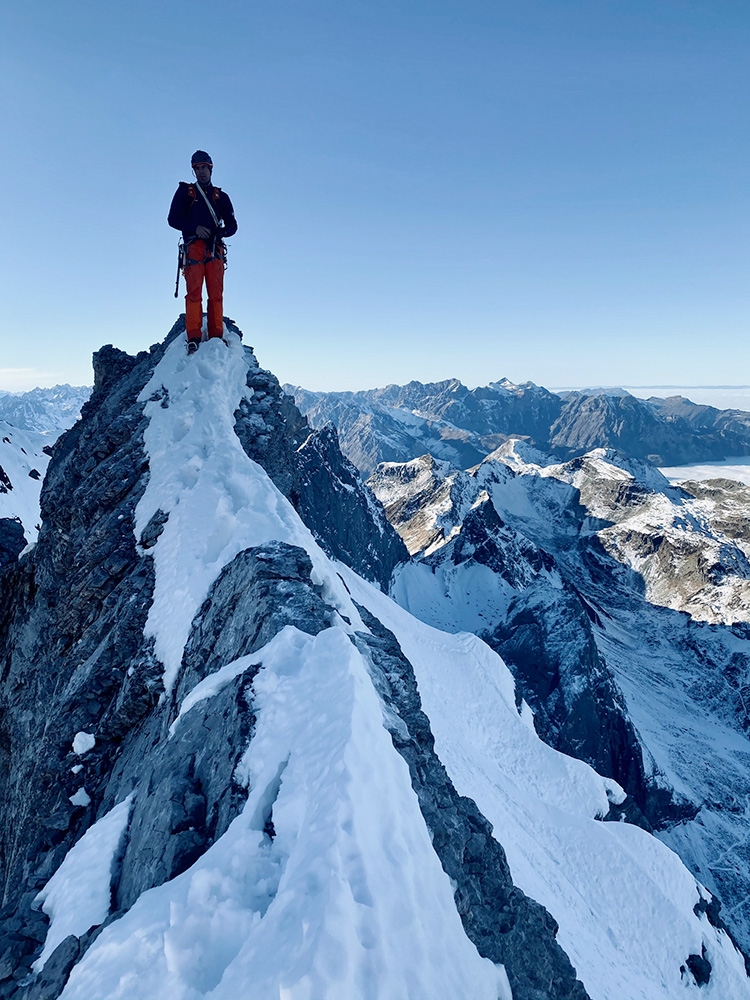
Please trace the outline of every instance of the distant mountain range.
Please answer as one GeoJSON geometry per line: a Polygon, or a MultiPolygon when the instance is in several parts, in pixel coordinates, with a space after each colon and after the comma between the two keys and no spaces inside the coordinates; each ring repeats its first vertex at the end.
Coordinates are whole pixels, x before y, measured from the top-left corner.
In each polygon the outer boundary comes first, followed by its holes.
{"type": "Polygon", "coordinates": [[[18,428],[56,437],[75,422],[83,405],[89,397],[92,390],[90,386],[72,386],[65,384],[47,388],[35,388],[27,392],[17,393],[0,391],[0,419],[18,428]]]}
{"type": "Polygon", "coordinates": [[[428,452],[458,468],[471,468],[509,439],[523,439],[533,446],[560,459],[569,460],[596,448],[612,448],[659,465],[678,465],[750,454],[750,413],[697,404],[680,396],[644,400],[618,389],[575,391],[555,393],[529,382],[517,385],[505,379],[471,390],[455,379],[434,383],[411,382],[405,385],[353,392],[313,392],[298,386],[283,386],[313,427],[319,428],[330,420],[337,428],[343,453],[367,476],[383,461],[407,462],[428,452]]]}
{"type": "Polygon", "coordinates": [[[52,388],[38,388],[22,393],[0,392],[0,566],[17,556],[27,544],[36,540],[39,524],[39,497],[49,458],[50,447],[62,432],[74,424],[92,388],[59,385],[52,388]]]}

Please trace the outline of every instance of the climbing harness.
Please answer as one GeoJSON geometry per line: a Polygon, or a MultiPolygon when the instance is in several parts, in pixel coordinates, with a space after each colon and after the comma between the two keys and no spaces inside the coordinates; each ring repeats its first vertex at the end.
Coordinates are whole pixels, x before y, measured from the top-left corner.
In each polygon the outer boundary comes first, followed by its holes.
{"type": "MultiPolygon", "coordinates": [[[[205,264],[217,258],[221,260],[226,270],[227,264],[227,247],[223,240],[214,235],[210,241],[205,241],[207,251],[202,260],[189,258],[189,245],[199,237],[194,237],[178,243],[178,261],[174,297],[178,298],[180,272],[184,274],[187,267],[196,264],[205,264]]],[[[188,191],[195,199],[196,195],[192,193],[197,189],[203,198],[217,229],[221,228],[218,217],[208,197],[200,184],[189,185],[188,191]]]]}

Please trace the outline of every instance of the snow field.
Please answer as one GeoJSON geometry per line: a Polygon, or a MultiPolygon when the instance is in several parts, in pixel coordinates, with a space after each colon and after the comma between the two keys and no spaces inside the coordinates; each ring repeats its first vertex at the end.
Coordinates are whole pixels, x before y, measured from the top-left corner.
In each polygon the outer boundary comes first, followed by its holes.
{"type": "Polygon", "coordinates": [[[404,764],[382,723],[382,709],[363,660],[344,630],[335,626],[313,638],[289,625],[251,659],[263,665],[254,682],[257,731],[238,767],[238,778],[248,786],[248,803],[226,832],[186,873],[143,894],[127,914],[104,930],[71,975],[61,1000],[163,1000],[197,1000],[204,997],[226,1000],[252,994],[254,1000],[429,1000],[443,995],[455,1000],[512,1000],[504,972],[480,956],[464,934],[449,882],[434,851],[404,764]]]}
{"type": "Polygon", "coordinates": [[[34,431],[20,429],[0,419],[0,465],[11,483],[11,489],[4,488],[0,479],[0,518],[18,518],[22,522],[27,542],[32,545],[37,539],[40,518],[39,501],[42,484],[50,457],[42,451],[43,447],[54,443],[54,438],[34,431]],[[28,474],[36,469],[40,478],[33,478],[28,474]]]}
{"type": "Polygon", "coordinates": [[[135,532],[137,540],[157,509],[170,515],[152,552],[157,580],[145,634],[155,637],[155,654],[165,666],[164,683],[169,692],[177,675],[191,622],[221,570],[241,551],[276,539],[306,548],[312,559],[317,583],[323,584],[325,599],[356,623],[360,617],[312,535],[261,467],[247,457],[234,431],[234,415],[243,396],[253,394],[246,384],[247,373],[255,358],[243,348],[239,337],[225,329],[226,346],[219,338],[203,343],[195,355],[187,357],[183,338],[173,340],[140,396],[149,422],[144,438],[150,466],[149,484],[135,511],[135,532]]]}
{"type": "Polygon", "coordinates": [[[505,616],[509,604],[516,591],[489,567],[476,563],[469,566],[447,561],[433,570],[432,566],[418,562],[407,563],[396,568],[391,590],[394,598],[399,604],[420,620],[452,632],[480,632],[494,627],[505,616]],[[481,599],[470,599],[473,594],[481,595],[481,599]]]}
{"type": "MultiPolygon", "coordinates": [[[[147,629],[165,666],[165,686],[173,685],[194,614],[223,568],[240,550],[276,539],[305,547],[327,600],[350,619],[313,637],[287,626],[263,649],[225,666],[195,687],[181,705],[181,715],[195,710],[252,663],[263,665],[253,680],[256,729],[236,774],[248,787],[247,805],[226,831],[191,868],[173,880],[144,893],[127,913],[105,928],[70,975],[62,1000],[201,1000],[230,1000],[249,995],[258,1000],[512,1000],[504,972],[480,957],[463,931],[450,884],[434,852],[405,763],[393,747],[365,661],[348,635],[364,627],[335,569],[263,470],[244,454],[234,432],[234,413],[244,393],[252,355],[228,332],[228,348],[218,341],[206,343],[189,359],[179,338],[171,344],[141,397],[146,403],[150,481],[136,512],[136,539],[158,508],[170,516],[153,550],[157,582],[147,629]]],[[[422,700],[435,734],[437,751],[460,794],[470,795],[495,827],[517,884],[547,907],[560,924],[560,938],[593,1000],[655,1000],[699,993],[690,976],[681,978],[679,966],[704,945],[714,968],[710,985],[699,995],[731,1000],[750,996],[741,959],[726,938],[692,912],[700,890],[674,854],[653,838],[630,826],[595,822],[623,793],[615,783],[544,745],[515,708],[513,680],[501,660],[473,635],[449,635],[421,624],[351,572],[339,567],[354,595],[394,631],[417,674],[422,700]]],[[[43,891],[58,935],[79,911],[69,876],[75,861],[81,890],[101,901],[115,852],[93,847],[111,812],[90,829],[43,891]]],[[[180,740],[179,716],[170,738],[180,740]]],[[[95,922],[105,919],[99,902],[95,922]]]]}
{"type": "Polygon", "coordinates": [[[677,855],[655,838],[630,824],[597,822],[608,811],[608,798],[621,802],[623,794],[614,781],[600,777],[587,764],[559,753],[540,741],[515,709],[513,678],[499,657],[474,635],[448,635],[422,623],[350,571],[340,569],[354,597],[392,630],[415,670],[424,709],[430,719],[437,752],[458,792],[472,798],[493,825],[496,838],[504,846],[515,884],[547,908],[561,926],[557,937],[593,1000],[664,1000],[691,995],[728,1000],[750,997],[743,961],[728,937],[692,911],[702,892],[677,855]],[[709,985],[699,989],[691,975],[680,972],[689,954],[700,954],[704,945],[713,969],[709,985]]]}
{"type": "MultiPolygon", "coordinates": [[[[251,992],[254,1000],[430,1000],[444,994],[454,1000],[512,1000],[504,971],[481,957],[463,931],[450,884],[435,853],[405,766],[383,724],[383,710],[364,661],[349,638],[353,628],[366,631],[335,569],[261,467],[246,457],[235,435],[233,415],[246,388],[246,375],[253,358],[231,334],[228,349],[218,341],[206,343],[189,359],[180,338],[170,346],[141,397],[146,403],[150,481],[136,512],[136,538],[158,508],[170,516],[153,550],[157,582],[146,633],[154,636],[168,687],[174,682],[193,617],[223,567],[242,549],[276,539],[303,546],[313,559],[314,578],[327,600],[350,619],[314,637],[288,626],[262,650],[227,665],[198,684],[183,701],[169,738],[180,739],[180,720],[254,663],[263,665],[254,679],[255,733],[236,775],[248,788],[247,805],[225,833],[190,869],[171,881],[144,893],[127,913],[105,929],[72,972],[62,997],[82,1000],[235,998],[251,992]]],[[[79,877],[93,891],[109,886],[110,863],[79,877]]]]}
{"type": "Polygon", "coordinates": [[[128,822],[132,794],[112,809],[91,827],[67,854],[62,864],[37,897],[35,901],[51,919],[42,953],[33,965],[35,972],[40,971],[57,946],[70,934],[80,937],[92,927],[102,923],[110,911],[110,888],[112,864],[128,822]]]}

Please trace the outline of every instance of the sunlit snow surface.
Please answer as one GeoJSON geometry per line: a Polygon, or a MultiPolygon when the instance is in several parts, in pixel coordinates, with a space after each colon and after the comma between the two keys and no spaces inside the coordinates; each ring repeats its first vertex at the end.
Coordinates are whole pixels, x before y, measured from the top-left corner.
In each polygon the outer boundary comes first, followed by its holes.
{"type": "Polygon", "coordinates": [[[228,1000],[249,996],[256,1000],[426,1000],[442,996],[463,1000],[511,1000],[502,971],[480,957],[463,932],[450,884],[434,851],[403,761],[382,724],[381,707],[362,658],[343,629],[331,628],[313,637],[287,626],[262,650],[243,660],[264,666],[255,679],[256,732],[238,768],[238,778],[249,787],[248,803],[229,829],[186,873],[142,895],[128,913],[104,931],[72,974],[63,995],[66,1000],[163,1000],[194,1000],[206,996],[228,1000]],[[272,840],[263,832],[271,811],[276,837],[272,840]]]}
{"type": "MultiPolygon", "coordinates": [[[[157,587],[147,628],[166,667],[165,683],[173,683],[193,616],[221,570],[240,550],[277,538],[308,550],[326,599],[351,619],[313,637],[287,626],[263,650],[223,667],[184,697],[170,739],[180,741],[184,717],[251,665],[262,664],[253,681],[255,732],[236,774],[249,790],[246,806],[222,837],[184,874],[141,895],[130,911],[106,927],[70,975],[62,1000],[197,1000],[206,996],[221,1000],[510,1000],[505,974],[479,955],[462,930],[451,885],[433,850],[405,762],[394,749],[365,659],[348,634],[364,627],[334,567],[262,469],[245,456],[234,433],[233,419],[253,357],[231,336],[229,346],[208,342],[190,359],[181,340],[172,343],[145,391],[150,482],[137,510],[136,538],[158,508],[170,517],[153,550],[157,587]]],[[[548,908],[560,925],[560,938],[593,1000],[652,1000],[690,995],[735,1000],[750,996],[741,958],[726,937],[692,912],[701,892],[675,854],[639,829],[595,820],[622,794],[613,782],[543,744],[515,707],[512,678],[499,657],[474,636],[445,634],[422,624],[341,566],[352,593],[394,632],[416,672],[421,696],[436,738],[436,750],[460,793],[472,796],[494,826],[518,885],[548,908]],[[711,983],[701,991],[679,967],[704,946],[713,967],[711,983]]]]}
{"type": "Polygon", "coordinates": [[[702,892],[677,855],[649,834],[629,824],[599,822],[594,817],[607,811],[607,790],[619,787],[596,774],[588,765],[552,750],[521,719],[515,709],[512,678],[500,657],[473,634],[448,635],[422,623],[350,571],[342,570],[354,597],[394,633],[415,670],[423,706],[431,722],[437,752],[458,792],[474,799],[506,851],[515,884],[547,908],[561,926],[558,937],[593,1000],[651,1000],[692,995],[725,999],[750,997],[743,960],[727,936],[693,913],[702,892]],[[714,968],[710,983],[701,989],[679,971],[689,954],[700,954],[703,946],[714,968]]]}
{"type": "MultiPolygon", "coordinates": [[[[449,880],[435,854],[405,765],[383,725],[382,709],[363,660],[342,623],[313,637],[288,626],[262,650],[224,667],[198,685],[181,703],[182,717],[253,663],[263,665],[254,680],[255,733],[236,775],[248,788],[248,804],[223,835],[186,873],[143,894],[129,912],[105,929],[72,973],[63,995],[65,999],[192,1000],[207,996],[229,1000],[250,995],[256,1000],[429,1000],[511,1000],[505,973],[480,955],[464,933],[449,880]],[[272,840],[264,830],[271,817],[275,834],[272,840]]],[[[274,539],[305,546],[326,599],[341,609],[359,630],[364,627],[335,569],[261,467],[243,454],[232,425],[252,356],[231,336],[229,349],[219,342],[203,344],[195,357],[187,358],[182,340],[172,343],[142,398],[169,391],[169,406],[156,399],[147,404],[150,483],[137,511],[136,537],[158,507],[171,515],[155,547],[156,590],[148,628],[165,663],[167,683],[173,682],[193,615],[223,567],[242,549],[274,539]]],[[[170,738],[179,742],[181,721],[178,717],[170,738]]]]}
{"type": "Polygon", "coordinates": [[[149,421],[144,438],[150,466],[149,484],[136,509],[136,535],[137,539],[157,509],[170,515],[153,551],[157,580],[145,634],[155,636],[155,653],[165,666],[164,686],[169,690],[177,674],[193,618],[221,570],[242,550],[276,540],[303,547],[311,554],[316,580],[327,588],[324,597],[353,620],[359,619],[338,577],[327,569],[327,560],[310,533],[264,471],[245,454],[234,431],[234,415],[243,396],[253,394],[246,384],[247,369],[255,363],[251,352],[245,351],[238,336],[225,329],[226,345],[220,338],[203,343],[196,355],[187,356],[182,338],[174,340],[138,399],[148,401],[144,411],[149,421]]]}

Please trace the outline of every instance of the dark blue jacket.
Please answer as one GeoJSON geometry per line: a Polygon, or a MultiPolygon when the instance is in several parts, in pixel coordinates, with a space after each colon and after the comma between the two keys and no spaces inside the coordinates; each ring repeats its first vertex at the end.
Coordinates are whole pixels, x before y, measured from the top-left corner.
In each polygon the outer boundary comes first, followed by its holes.
{"type": "Polygon", "coordinates": [[[180,182],[172,201],[167,221],[171,227],[181,231],[186,240],[195,239],[197,226],[206,226],[211,232],[212,236],[225,237],[232,237],[238,229],[232,204],[227,194],[220,189],[210,184],[204,189],[218,219],[220,224],[218,230],[215,224],[204,199],[198,190],[198,182],[180,182]]]}

